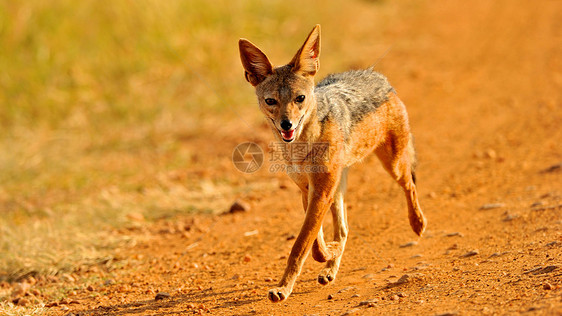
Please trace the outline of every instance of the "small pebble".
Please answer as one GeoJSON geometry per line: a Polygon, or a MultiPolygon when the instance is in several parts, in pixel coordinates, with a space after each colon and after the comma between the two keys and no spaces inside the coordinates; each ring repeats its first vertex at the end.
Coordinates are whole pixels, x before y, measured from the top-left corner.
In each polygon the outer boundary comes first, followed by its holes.
{"type": "Polygon", "coordinates": [[[502,221],[507,222],[511,221],[518,218],[520,216],[516,214],[507,214],[502,220],[502,221]]]}
{"type": "Polygon", "coordinates": [[[350,297],[355,298],[362,296],[359,294],[354,294],[350,297]]]}
{"type": "Polygon", "coordinates": [[[250,210],[250,205],[246,202],[238,199],[232,204],[229,210],[229,213],[246,212],[250,210]]]}
{"type": "Polygon", "coordinates": [[[490,204],[485,204],[480,207],[479,209],[482,210],[489,210],[503,207],[506,205],[502,203],[488,203],[490,204]]]}
{"type": "Polygon", "coordinates": [[[414,246],[418,244],[418,242],[416,241],[412,241],[407,243],[406,243],[399,246],[401,248],[405,248],[414,246]]]}
{"type": "Polygon", "coordinates": [[[160,292],[156,294],[155,299],[156,301],[166,299],[171,297],[172,296],[168,293],[164,292],[160,292]]]}
{"type": "Polygon", "coordinates": [[[487,149],[489,150],[486,150],[485,154],[486,158],[493,159],[494,159],[498,156],[497,155],[496,151],[492,149],[487,149]]]}
{"type": "Polygon", "coordinates": [[[406,274],[404,274],[401,278],[394,283],[397,284],[403,284],[409,282],[410,278],[410,275],[406,274]]]}
{"type": "Polygon", "coordinates": [[[377,298],[373,298],[368,300],[362,301],[359,303],[359,306],[363,306],[371,304],[374,304],[378,302],[379,300],[377,298]]]}
{"type": "Polygon", "coordinates": [[[533,203],[529,206],[533,208],[534,207],[542,206],[546,204],[542,201],[538,201],[533,203]]]}
{"type": "Polygon", "coordinates": [[[463,258],[471,257],[479,254],[479,250],[475,249],[476,250],[472,250],[466,253],[461,256],[463,258]]]}
{"type": "Polygon", "coordinates": [[[553,288],[553,286],[549,283],[548,282],[544,284],[543,287],[544,290],[552,290],[553,288]]]}
{"type": "Polygon", "coordinates": [[[328,300],[332,300],[333,299],[333,295],[331,294],[329,294],[327,298],[328,300]]]}
{"type": "Polygon", "coordinates": [[[94,287],[92,285],[88,285],[88,287],[86,289],[91,292],[94,291],[94,287]]]}
{"type": "Polygon", "coordinates": [[[353,308],[355,309],[351,309],[342,314],[343,315],[355,315],[359,314],[361,310],[357,308],[353,308]]]}
{"type": "Polygon", "coordinates": [[[459,232],[451,232],[453,233],[449,233],[444,236],[449,237],[453,237],[457,236],[460,237],[464,237],[462,236],[464,235],[459,232]]]}
{"type": "Polygon", "coordinates": [[[355,289],[355,287],[351,286],[347,287],[344,288],[339,290],[338,293],[342,293],[347,291],[355,289]]]}
{"type": "Polygon", "coordinates": [[[250,262],[252,259],[250,255],[246,254],[243,259],[244,262],[250,262]]]}
{"type": "Polygon", "coordinates": [[[399,296],[397,295],[393,295],[388,298],[392,301],[394,301],[399,300],[399,296]]]}

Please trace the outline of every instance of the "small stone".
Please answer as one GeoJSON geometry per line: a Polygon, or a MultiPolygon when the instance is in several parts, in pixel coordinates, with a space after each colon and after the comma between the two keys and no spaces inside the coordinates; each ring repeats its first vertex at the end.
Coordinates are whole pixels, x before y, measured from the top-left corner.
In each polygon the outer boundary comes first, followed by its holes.
{"type": "Polygon", "coordinates": [[[449,237],[453,237],[457,236],[459,237],[463,237],[464,235],[459,232],[451,232],[453,233],[449,233],[444,236],[449,237]]]}
{"type": "Polygon", "coordinates": [[[338,291],[338,293],[342,293],[347,291],[355,289],[356,288],[352,286],[348,286],[348,287],[343,288],[338,291]]]}
{"type": "Polygon", "coordinates": [[[541,171],[541,173],[549,173],[562,171],[562,163],[560,163],[551,166],[541,171]]]}
{"type": "Polygon", "coordinates": [[[531,208],[536,207],[542,206],[546,204],[542,201],[538,201],[533,203],[530,206],[531,208]]]}
{"type": "Polygon", "coordinates": [[[94,291],[94,287],[92,285],[88,285],[88,287],[86,289],[91,292],[94,291]]]}
{"type": "Polygon", "coordinates": [[[362,296],[359,294],[354,294],[350,297],[355,298],[362,296]]]}
{"type": "Polygon", "coordinates": [[[341,315],[356,315],[360,313],[361,309],[357,308],[355,308],[353,309],[347,310],[346,312],[341,315]]]}
{"type": "Polygon", "coordinates": [[[249,231],[244,233],[244,236],[247,237],[256,235],[260,232],[257,229],[255,230],[249,231]]]}
{"type": "Polygon", "coordinates": [[[155,299],[156,301],[170,298],[172,296],[168,293],[164,292],[160,292],[156,294],[155,299]]]}
{"type": "Polygon", "coordinates": [[[550,283],[546,282],[548,283],[544,283],[543,288],[545,290],[552,290],[553,288],[553,287],[550,283]]]}
{"type": "Polygon", "coordinates": [[[273,282],[273,279],[271,277],[267,277],[263,280],[266,282],[273,282]]]}
{"type": "Polygon", "coordinates": [[[252,259],[250,255],[246,254],[243,259],[243,261],[247,263],[248,261],[249,263],[252,259]]]}
{"type": "Polygon", "coordinates": [[[486,158],[493,159],[494,159],[498,156],[497,155],[496,151],[492,149],[488,149],[485,153],[486,158]]]}
{"type": "Polygon", "coordinates": [[[365,275],[361,277],[364,279],[371,279],[375,277],[375,275],[373,274],[365,274],[365,275]]]}
{"type": "Polygon", "coordinates": [[[394,301],[399,300],[399,299],[398,295],[392,295],[388,298],[392,301],[394,301]]]}
{"type": "Polygon", "coordinates": [[[143,222],[145,219],[144,215],[141,213],[135,212],[131,212],[126,215],[127,219],[128,219],[135,222],[143,222]]]}
{"type": "Polygon", "coordinates": [[[410,276],[411,275],[405,274],[401,277],[394,283],[398,285],[400,284],[403,284],[409,282],[410,278],[410,276]]]}
{"type": "Polygon", "coordinates": [[[463,258],[471,257],[479,254],[479,250],[475,249],[476,250],[472,250],[460,256],[463,258]]]}
{"type": "MultiPolygon", "coordinates": [[[[370,304],[374,304],[378,302],[379,300],[377,298],[373,298],[368,300],[362,301],[359,303],[359,306],[363,306],[367,305],[368,306],[370,304]]],[[[370,305],[369,307],[371,307],[370,305]]]]}
{"type": "Polygon", "coordinates": [[[410,257],[412,259],[420,258],[424,256],[420,254],[416,254],[410,257]]]}
{"type": "Polygon", "coordinates": [[[327,298],[328,300],[332,300],[333,299],[333,295],[331,294],[329,294],[327,298]]]}
{"type": "Polygon", "coordinates": [[[506,205],[502,203],[488,203],[490,204],[485,204],[480,207],[479,209],[482,210],[489,210],[503,207],[506,205]]]}
{"type": "Polygon", "coordinates": [[[418,244],[418,242],[416,241],[412,241],[407,243],[406,243],[399,246],[401,248],[405,248],[414,246],[418,244]]]}
{"type": "Polygon", "coordinates": [[[551,266],[547,266],[537,271],[533,272],[534,275],[550,273],[558,269],[560,267],[556,265],[549,265],[551,266]]]}
{"type": "Polygon", "coordinates": [[[557,245],[560,243],[557,241],[553,241],[551,242],[546,244],[545,246],[548,247],[552,247],[557,245]]]}
{"type": "Polygon", "coordinates": [[[229,213],[246,212],[250,210],[250,206],[248,203],[238,199],[232,204],[229,210],[229,213]]]}
{"type": "Polygon", "coordinates": [[[297,237],[293,234],[292,234],[288,236],[287,236],[286,240],[292,240],[296,238],[297,237]]]}
{"type": "Polygon", "coordinates": [[[116,282],[112,279],[109,279],[105,281],[104,284],[106,286],[108,286],[113,284],[116,282]]]}
{"type": "Polygon", "coordinates": [[[507,222],[511,221],[518,218],[520,216],[516,214],[507,214],[502,220],[502,221],[507,222]]]}

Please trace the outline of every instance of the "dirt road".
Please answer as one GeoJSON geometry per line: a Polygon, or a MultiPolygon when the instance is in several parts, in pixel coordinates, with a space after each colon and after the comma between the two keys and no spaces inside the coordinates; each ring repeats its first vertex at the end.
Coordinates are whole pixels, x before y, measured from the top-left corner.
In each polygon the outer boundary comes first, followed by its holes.
{"type": "MultiPolygon", "coordinates": [[[[266,166],[253,175],[240,174],[225,157],[224,169],[186,171],[188,177],[216,173],[254,187],[238,195],[252,206],[249,211],[225,215],[200,215],[173,219],[116,232],[143,240],[132,247],[120,250],[111,270],[100,268],[79,272],[82,282],[56,285],[67,288],[68,300],[48,309],[51,314],[81,313],[87,315],[169,315],[196,313],[219,315],[273,314],[277,315],[406,314],[418,315],[451,314],[465,315],[525,313],[547,315],[562,314],[562,47],[562,4],[558,1],[446,2],[434,6],[424,3],[413,16],[398,16],[384,36],[396,38],[396,44],[376,68],[387,75],[408,108],[419,157],[418,186],[429,223],[426,234],[418,239],[409,228],[402,193],[382,169],[374,156],[350,171],[348,202],[350,236],[336,284],[324,287],[315,280],[322,266],[309,258],[290,299],[275,305],[266,300],[266,292],[278,281],[303,218],[298,191],[285,175],[268,173],[266,166]],[[159,292],[170,294],[161,300],[154,300],[159,292]]],[[[229,156],[237,143],[250,140],[265,146],[274,139],[265,126],[257,126],[252,139],[228,131],[237,127],[224,121],[226,127],[213,136],[214,146],[202,134],[185,144],[198,149],[201,157],[229,156]]],[[[366,34],[364,29],[342,41],[350,46],[366,34]]],[[[365,51],[349,66],[370,64],[365,51]]],[[[331,236],[331,223],[326,221],[327,236],[331,236]]]]}

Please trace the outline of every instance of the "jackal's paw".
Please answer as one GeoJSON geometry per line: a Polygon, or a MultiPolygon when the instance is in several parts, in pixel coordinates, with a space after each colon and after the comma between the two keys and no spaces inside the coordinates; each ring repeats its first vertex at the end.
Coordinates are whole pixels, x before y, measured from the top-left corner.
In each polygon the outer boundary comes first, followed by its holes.
{"type": "Polygon", "coordinates": [[[337,272],[337,268],[326,268],[322,270],[318,276],[318,283],[322,284],[323,285],[327,285],[335,280],[335,279],[337,272]]]}
{"type": "Polygon", "coordinates": [[[409,217],[410,224],[414,232],[419,236],[421,236],[425,230],[427,225],[427,221],[424,215],[420,213],[421,214],[411,214],[409,217]]]}
{"type": "Polygon", "coordinates": [[[279,302],[284,300],[289,297],[291,293],[291,289],[290,289],[286,287],[277,287],[279,288],[270,289],[268,293],[268,297],[270,301],[275,302],[279,302]]]}

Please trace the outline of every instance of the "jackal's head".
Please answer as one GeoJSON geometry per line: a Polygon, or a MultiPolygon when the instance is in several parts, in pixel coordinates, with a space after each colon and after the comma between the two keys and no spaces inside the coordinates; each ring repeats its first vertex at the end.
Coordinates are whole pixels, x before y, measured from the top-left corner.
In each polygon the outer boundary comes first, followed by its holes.
{"type": "Polygon", "coordinates": [[[252,43],[245,39],[240,39],[239,46],[241,59],[245,72],[246,80],[255,87],[259,105],[261,110],[265,115],[276,135],[286,142],[291,142],[299,137],[310,115],[316,108],[316,101],[314,95],[314,76],[319,68],[320,40],[320,25],[316,25],[308,36],[302,47],[297,52],[291,61],[287,65],[274,68],[264,53],[252,43]]]}

